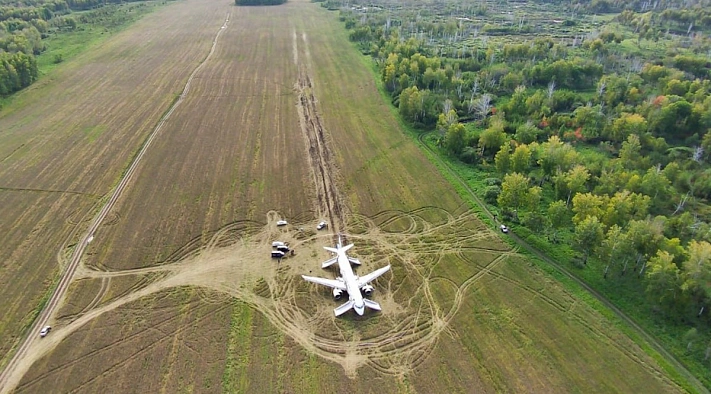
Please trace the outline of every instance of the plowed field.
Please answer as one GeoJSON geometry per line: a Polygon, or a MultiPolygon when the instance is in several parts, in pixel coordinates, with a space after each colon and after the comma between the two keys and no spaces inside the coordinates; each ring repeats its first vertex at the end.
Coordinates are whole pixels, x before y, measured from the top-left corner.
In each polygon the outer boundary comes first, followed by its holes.
{"type": "MultiPolygon", "coordinates": [[[[44,292],[57,262],[67,261],[68,249],[101,207],[147,136],[156,131],[128,183],[96,231],[58,309],[52,315],[52,334],[29,345],[5,376],[3,390],[82,392],[500,392],[675,392],[681,390],[644,351],[603,316],[535,268],[482,223],[401,130],[393,112],[376,89],[368,64],[349,43],[335,15],[303,0],[275,7],[238,7],[212,0],[184,0],[151,14],[100,51],[78,61],[26,95],[24,106],[0,119],[1,137],[16,143],[0,164],[1,197],[20,206],[0,209],[15,219],[6,225],[12,242],[2,249],[16,264],[5,264],[1,279],[15,286],[2,294],[12,300],[14,319],[25,317],[44,292]],[[320,248],[332,244],[340,231],[357,246],[351,251],[364,262],[357,272],[367,272],[390,263],[394,269],[376,281],[374,299],[382,304],[383,312],[334,319],[331,291],[302,281],[299,274],[336,275],[317,267],[329,255],[320,248]],[[273,240],[288,241],[297,254],[277,262],[268,257],[273,240]],[[61,98],[67,89],[85,100],[82,107],[61,98]],[[313,230],[320,219],[330,221],[328,232],[313,230]],[[85,126],[112,120],[95,131],[84,133],[85,126]],[[145,51],[134,48],[131,40],[140,39],[145,51]],[[289,226],[276,227],[278,219],[288,219],[289,226]],[[74,126],[65,129],[53,124],[63,121],[74,126]]],[[[7,317],[0,333],[20,337],[22,325],[7,317]]]]}

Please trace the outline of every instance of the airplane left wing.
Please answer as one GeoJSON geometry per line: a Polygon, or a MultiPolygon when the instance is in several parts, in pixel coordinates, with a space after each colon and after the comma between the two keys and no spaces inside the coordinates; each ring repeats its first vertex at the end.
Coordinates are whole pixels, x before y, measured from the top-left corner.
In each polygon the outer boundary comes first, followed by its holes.
{"type": "Polygon", "coordinates": [[[326,268],[337,262],[338,257],[334,257],[330,259],[323,262],[322,264],[322,268],[326,268]]]}
{"type": "Polygon", "coordinates": [[[364,286],[368,283],[390,270],[391,266],[389,264],[388,266],[381,268],[366,275],[358,278],[358,286],[360,287],[364,286]]]}
{"type": "Polygon", "coordinates": [[[345,303],[334,309],[334,312],[335,316],[339,316],[343,314],[354,307],[354,302],[349,300],[349,301],[345,303]]]}
{"type": "Polygon", "coordinates": [[[317,277],[313,277],[302,275],[303,279],[310,282],[315,283],[333,288],[336,288],[345,291],[347,290],[345,283],[341,280],[328,279],[324,278],[317,277]]]}

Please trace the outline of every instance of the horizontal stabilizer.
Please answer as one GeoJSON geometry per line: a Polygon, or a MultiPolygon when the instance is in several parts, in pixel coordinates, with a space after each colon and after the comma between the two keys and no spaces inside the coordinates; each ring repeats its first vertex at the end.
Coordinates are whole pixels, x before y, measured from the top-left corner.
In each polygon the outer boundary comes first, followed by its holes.
{"type": "Polygon", "coordinates": [[[361,265],[361,262],[356,258],[348,257],[348,259],[351,264],[360,265],[361,265]]]}
{"type": "Polygon", "coordinates": [[[390,270],[391,266],[389,264],[388,266],[381,268],[366,275],[358,278],[358,280],[359,288],[363,286],[390,270]]]}
{"type": "Polygon", "coordinates": [[[344,253],[354,246],[353,244],[349,244],[349,245],[340,248],[324,247],[324,249],[333,253],[338,254],[339,252],[343,252],[344,253]]]}
{"type": "Polygon", "coordinates": [[[326,268],[337,262],[338,258],[336,257],[335,257],[323,262],[322,264],[322,268],[326,268]]]}
{"type": "Polygon", "coordinates": [[[367,299],[364,298],[363,300],[366,307],[370,308],[371,309],[380,311],[381,309],[381,307],[377,302],[367,299]]]}
{"type": "Polygon", "coordinates": [[[346,291],[346,286],[343,280],[326,279],[326,278],[313,277],[302,275],[302,278],[307,281],[318,284],[346,291]]]}
{"type": "Polygon", "coordinates": [[[349,301],[345,303],[334,309],[335,316],[339,316],[345,313],[351,309],[352,309],[354,305],[354,301],[349,301]]]}

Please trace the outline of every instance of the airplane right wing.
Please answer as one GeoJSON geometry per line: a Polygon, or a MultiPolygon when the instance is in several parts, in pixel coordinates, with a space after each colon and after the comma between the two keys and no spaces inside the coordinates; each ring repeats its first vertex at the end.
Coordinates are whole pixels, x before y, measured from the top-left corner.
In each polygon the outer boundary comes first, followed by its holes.
{"type": "Polygon", "coordinates": [[[368,307],[368,308],[380,311],[381,309],[380,305],[376,302],[365,298],[363,300],[366,307],[368,307]]]}
{"type": "Polygon", "coordinates": [[[313,277],[302,275],[303,279],[310,282],[315,283],[333,288],[336,288],[345,291],[347,290],[345,283],[341,280],[328,279],[324,278],[317,277],[313,277]]]}
{"type": "Polygon", "coordinates": [[[368,283],[390,270],[391,266],[389,264],[388,266],[381,268],[366,275],[358,278],[358,283],[359,287],[365,286],[368,283]]]}

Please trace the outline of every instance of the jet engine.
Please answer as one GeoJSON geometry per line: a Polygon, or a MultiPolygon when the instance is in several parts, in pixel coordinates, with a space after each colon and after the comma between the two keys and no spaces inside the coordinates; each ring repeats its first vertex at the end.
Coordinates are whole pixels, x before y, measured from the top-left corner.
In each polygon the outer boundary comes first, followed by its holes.
{"type": "Polygon", "coordinates": [[[374,289],[372,285],[368,284],[364,286],[361,289],[365,296],[370,296],[372,293],[374,289]]]}
{"type": "Polygon", "coordinates": [[[333,295],[335,299],[336,300],[340,300],[343,294],[343,292],[341,289],[335,288],[333,290],[333,295]]]}

